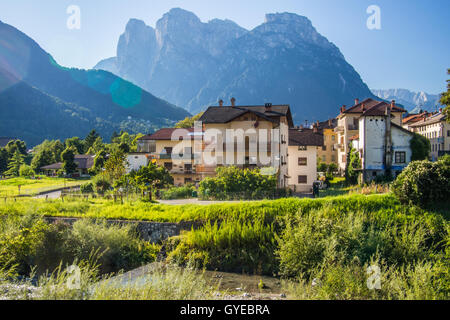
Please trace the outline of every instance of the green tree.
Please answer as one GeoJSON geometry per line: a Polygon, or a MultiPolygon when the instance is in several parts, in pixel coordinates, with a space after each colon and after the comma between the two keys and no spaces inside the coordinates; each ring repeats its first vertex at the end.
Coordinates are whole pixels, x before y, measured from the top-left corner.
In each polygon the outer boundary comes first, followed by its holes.
{"type": "Polygon", "coordinates": [[[178,122],[175,126],[175,128],[191,128],[194,126],[194,122],[198,120],[203,114],[203,112],[200,112],[200,113],[192,117],[187,117],[184,119],[178,122]]]}
{"type": "Polygon", "coordinates": [[[411,161],[421,160],[425,160],[429,158],[429,154],[431,147],[430,141],[426,138],[420,134],[414,133],[414,135],[410,142],[410,146],[412,151],[411,161]]]}
{"type": "Polygon", "coordinates": [[[120,143],[118,147],[121,152],[125,154],[130,152],[130,148],[129,144],[128,144],[124,142],[120,143]]]}
{"type": "Polygon", "coordinates": [[[11,140],[13,141],[9,141],[5,148],[9,154],[11,158],[17,150],[23,155],[26,155],[27,153],[27,147],[25,142],[20,140],[11,140]]]}
{"type": "Polygon", "coordinates": [[[147,166],[141,168],[133,175],[136,185],[143,191],[148,190],[149,196],[149,200],[153,200],[152,199],[151,195],[154,188],[159,189],[165,187],[169,185],[173,185],[173,178],[170,174],[165,168],[150,162],[147,166]]]}
{"type": "Polygon", "coordinates": [[[91,130],[84,140],[84,152],[88,152],[89,149],[93,146],[95,142],[100,136],[96,131],[94,128],[93,130],[91,130]]]}
{"type": "Polygon", "coordinates": [[[6,148],[0,148],[0,175],[2,175],[8,168],[9,154],[6,148]]]}
{"type": "MultiPolygon", "coordinates": [[[[447,91],[441,94],[440,102],[441,104],[446,106],[444,110],[445,115],[446,113],[447,118],[447,122],[449,122],[450,124],[450,79],[448,80],[447,81],[447,91]]],[[[449,74],[450,76],[450,69],[447,69],[447,74],[449,74]]]]}
{"type": "Polygon", "coordinates": [[[43,149],[36,153],[35,154],[31,162],[31,166],[32,168],[35,172],[39,172],[41,167],[51,164],[56,162],[53,153],[48,149],[43,149]]]}
{"type": "Polygon", "coordinates": [[[94,161],[94,167],[93,165],[94,172],[100,172],[104,167],[107,160],[107,154],[105,150],[102,150],[95,156],[94,161]]]}
{"type": "Polygon", "coordinates": [[[83,154],[84,150],[84,141],[82,140],[78,137],[73,137],[65,140],[65,145],[67,150],[68,147],[74,147],[75,149],[75,154],[83,154]]]}
{"type": "Polygon", "coordinates": [[[92,146],[88,149],[87,154],[95,155],[104,150],[105,150],[105,145],[101,137],[97,137],[97,138],[94,142],[92,146]]]}
{"type": "Polygon", "coordinates": [[[15,153],[13,155],[8,164],[8,169],[5,173],[5,175],[9,176],[13,176],[15,177],[19,176],[19,172],[20,168],[24,163],[24,158],[23,154],[20,153],[19,149],[16,149],[15,153]]]}
{"type": "Polygon", "coordinates": [[[71,146],[69,146],[62,152],[61,156],[63,163],[62,168],[65,172],[68,176],[69,175],[75,172],[77,168],[77,165],[74,160],[76,151],[75,147],[71,146]]]}
{"type": "Polygon", "coordinates": [[[110,180],[112,182],[118,179],[119,179],[125,174],[126,170],[126,156],[123,152],[119,150],[116,150],[111,153],[104,166],[105,168],[105,173],[110,180]]]}
{"type": "Polygon", "coordinates": [[[347,185],[356,185],[358,182],[358,173],[356,170],[361,168],[361,162],[358,151],[350,144],[349,146],[349,150],[347,154],[345,172],[345,180],[347,185]]]}
{"type": "Polygon", "coordinates": [[[34,176],[35,173],[33,169],[28,165],[25,164],[21,165],[19,169],[19,173],[20,177],[30,177],[34,176]]]}

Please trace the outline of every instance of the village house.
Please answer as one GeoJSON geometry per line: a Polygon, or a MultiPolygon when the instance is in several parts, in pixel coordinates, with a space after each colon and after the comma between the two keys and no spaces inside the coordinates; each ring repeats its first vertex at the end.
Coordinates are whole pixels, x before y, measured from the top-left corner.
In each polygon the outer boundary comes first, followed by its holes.
{"type": "Polygon", "coordinates": [[[392,101],[390,105],[386,103],[375,105],[374,107],[364,110],[358,119],[358,133],[350,138],[352,145],[359,153],[361,160],[361,177],[362,181],[367,182],[372,180],[379,176],[397,176],[408,165],[411,160],[412,152],[410,142],[414,134],[398,124],[398,110],[395,105],[395,101],[392,101]],[[393,111],[395,111],[396,116],[393,120],[393,111]]]}
{"type": "MultiPolygon", "coordinates": [[[[349,148],[350,138],[359,134],[359,129],[360,119],[363,114],[369,110],[385,110],[389,104],[383,101],[379,101],[369,98],[360,102],[359,99],[355,99],[355,105],[347,109],[345,105],[340,108],[340,113],[337,117],[337,127],[334,129],[337,134],[337,140],[336,148],[338,151],[338,164],[341,172],[345,170],[347,159],[346,159],[349,148]]],[[[404,109],[398,106],[394,102],[390,117],[392,122],[398,126],[402,126],[402,115],[405,111],[404,109]]]]}
{"type": "Polygon", "coordinates": [[[235,99],[231,99],[231,106],[224,106],[223,101],[219,101],[219,106],[212,106],[207,109],[199,120],[201,127],[197,128],[182,129],[166,128],[138,139],[137,153],[129,154],[127,158],[129,164],[128,171],[135,170],[153,160],[159,165],[166,167],[173,176],[176,185],[181,185],[187,183],[197,183],[204,178],[214,176],[218,166],[233,165],[242,169],[273,167],[279,178],[277,185],[281,188],[287,187],[288,167],[288,147],[289,127],[294,127],[289,105],[276,105],[268,104],[257,106],[236,106],[235,99]],[[260,159],[260,150],[267,159],[260,159]]]}
{"type": "Polygon", "coordinates": [[[338,150],[336,146],[338,139],[338,135],[334,130],[337,125],[337,119],[330,119],[322,122],[316,122],[314,125],[323,136],[323,145],[317,146],[317,151],[319,160],[324,163],[329,164],[333,163],[338,164],[338,150]]]}
{"type": "Polygon", "coordinates": [[[216,167],[224,165],[233,165],[241,168],[272,167],[278,174],[278,188],[287,187],[288,167],[288,144],[289,128],[294,127],[289,105],[273,105],[269,103],[257,106],[237,106],[233,97],[230,106],[223,106],[223,100],[219,101],[219,106],[212,106],[207,109],[200,118],[205,134],[202,146],[202,159],[197,167],[197,172],[203,174],[214,174],[216,167]],[[208,163],[205,158],[206,152],[213,154],[218,153],[213,163],[208,163]],[[228,132],[233,132],[235,136],[229,136],[228,132]],[[215,142],[213,136],[218,136],[215,142]],[[260,158],[263,153],[264,159],[260,158]]]}
{"type": "Polygon", "coordinates": [[[304,128],[289,129],[288,166],[288,171],[289,175],[288,182],[288,186],[295,192],[312,192],[313,183],[317,180],[317,164],[318,148],[322,147],[324,143],[324,135],[320,133],[317,127],[312,128],[314,129],[304,128]]]}
{"type": "Polygon", "coordinates": [[[409,125],[409,130],[410,130],[423,136],[430,140],[431,148],[431,160],[435,161],[442,155],[450,153],[450,125],[447,121],[447,116],[442,112],[441,108],[438,113],[433,114],[429,114],[418,121],[414,123],[409,125]]]}
{"type": "MultiPolygon", "coordinates": [[[[74,161],[77,165],[76,172],[72,174],[72,177],[89,177],[89,169],[93,168],[94,162],[94,157],[96,156],[90,155],[74,155],[74,161]]],[[[40,169],[45,175],[50,176],[57,176],[60,169],[62,169],[63,163],[59,162],[53,164],[41,167],[40,169]]]]}
{"type": "Polygon", "coordinates": [[[167,128],[163,128],[151,135],[147,135],[138,139],[137,152],[128,154],[127,158],[128,162],[128,171],[137,170],[141,167],[147,165],[149,161],[154,161],[157,165],[165,167],[171,174],[174,179],[174,184],[178,186],[190,183],[197,183],[201,180],[202,176],[196,172],[196,167],[194,160],[196,155],[193,153],[194,141],[194,128],[185,129],[167,128]]]}
{"type": "Polygon", "coordinates": [[[417,114],[409,114],[405,117],[402,120],[402,126],[406,129],[412,131],[411,125],[412,125],[427,118],[428,117],[432,116],[434,113],[430,113],[430,112],[425,111],[417,114]]]}

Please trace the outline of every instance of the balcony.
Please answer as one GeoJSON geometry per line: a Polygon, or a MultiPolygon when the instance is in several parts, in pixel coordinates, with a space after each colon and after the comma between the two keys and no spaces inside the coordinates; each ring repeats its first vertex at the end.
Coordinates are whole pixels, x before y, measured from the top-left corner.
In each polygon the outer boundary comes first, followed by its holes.
{"type": "Polygon", "coordinates": [[[350,124],[348,126],[348,130],[359,130],[359,125],[352,124],[354,125],[350,124]]]}
{"type": "Polygon", "coordinates": [[[198,158],[198,155],[194,154],[178,154],[178,155],[171,153],[172,154],[162,153],[157,155],[157,158],[163,160],[173,159],[176,160],[180,159],[185,160],[190,159],[194,159],[198,158]]]}
{"type": "Polygon", "coordinates": [[[334,130],[335,133],[342,132],[344,132],[344,126],[337,126],[334,130]]]}

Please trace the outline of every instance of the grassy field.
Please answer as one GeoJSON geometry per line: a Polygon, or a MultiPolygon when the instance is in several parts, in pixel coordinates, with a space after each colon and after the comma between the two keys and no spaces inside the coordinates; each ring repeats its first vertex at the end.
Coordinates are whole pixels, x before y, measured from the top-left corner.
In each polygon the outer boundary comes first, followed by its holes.
{"type": "Polygon", "coordinates": [[[241,203],[224,203],[209,205],[197,205],[193,204],[181,205],[174,205],[156,204],[143,201],[130,202],[122,204],[110,200],[96,199],[83,200],[66,198],[63,202],[61,199],[51,200],[22,198],[16,200],[0,201],[0,215],[19,215],[34,214],[46,216],[115,219],[152,221],[163,222],[200,221],[211,221],[229,219],[235,219],[251,221],[256,218],[261,218],[267,221],[273,221],[276,217],[314,210],[329,207],[338,212],[346,212],[350,210],[356,210],[394,216],[399,215],[416,215],[426,213],[422,208],[403,206],[391,194],[376,194],[367,196],[358,194],[344,196],[309,199],[289,198],[285,199],[256,201],[241,203]]]}
{"type": "MultiPolygon", "coordinates": [[[[80,219],[72,230],[63,225],[50,226],[40,221],[40,216],[54,216],[157,221],[162,222],[203,221],[205,226],[164,241],[168,265],[189,266],[226,273],[255,275],[246,286],[256,289],[256,280],[261,279],[276,292],[285,292],[290,297],[300,299],[448,299],[450,288],[450,236],[449,209],[444,206],[439,210],[425,209],[401,204],[391,193],[365,195],[359,194],[311,199],[295,198],[238,203],[223,203],[211,205],[164,205],[140,201],[120,203],[101,199],[77,200],[73,199],[57,200],[23,199],[0,201],[0,231],[0,255],[6,262],[18,260],[23,266],[22,275],[35,264],[46,269],[50,260],[55,266],[61,257],[70,262],[73,257],[87,258],[92,250],[109,248],[101,263],[102,270],[130,269],[155,257],[159,248],[150,246],[135,238],[130,231],[107,226],[100,222],[99,226],[86,219],[80,219]],[[379,266],[382,273],[382,290],[374,291],[367,288],[367,268],[374,265],[379,266]],[[273,277],[272,283],[264,276],[273,277]]],[[[195,283],[205,279],[188,272],[177,271],[173,274],[180,279],[162,283],[147,289],[128,289],[127,293],[107,289],[99,296],[110,299],[121,298],[146,299],[163,294],[168,298],[213,298],[212,291],[206,290],[207,286],[198,292],[189,293],[195,283]],[[171,282],[186,288],[181,296],[171,282]]],[[[239,277],[222,290],[229,289],[244,280],[239,277]]],[[[74,294],[61,289],[54,297],[74,294]]],[[[51,288],[58,284],[50,282],[41,286],[51,288]]],[[[86,279],[90,287],[93,280],[86,279]]],[[[81,297],[66,297],[76,299],[81,297]]]]}
{"type": "Polygon", "coordinates": [[[37,176],[37,179],[25,178],[20,178],[22,177],[0,180],[0,197],[11,197],[21,195],[33,195],[44,192],[65,187],[69,187],[78,186],[87,181],[85,180],[67,179],[61,178],[57,178],[42,176],[37,176]],[[20,193],[19,190],[19,185],[20,187],[20,193]]]}

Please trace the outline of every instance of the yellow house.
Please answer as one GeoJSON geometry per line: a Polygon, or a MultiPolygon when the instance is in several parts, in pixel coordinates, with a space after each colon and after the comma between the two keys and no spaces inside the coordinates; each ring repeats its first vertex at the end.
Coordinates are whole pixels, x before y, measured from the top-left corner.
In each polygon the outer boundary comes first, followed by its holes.
{"type": "Polygon", "coordinates": [[[317,147],[317,155],[320,161],[327,164],[333,163],[338,164],[338,151],[336,146],[338,139],[338,135],[334,130],[337,124],[337,119],[332,119],[322,122],[317,122],[314,126],[318,128],[319,133],[323,133],[323,145],[317,147]]]}

